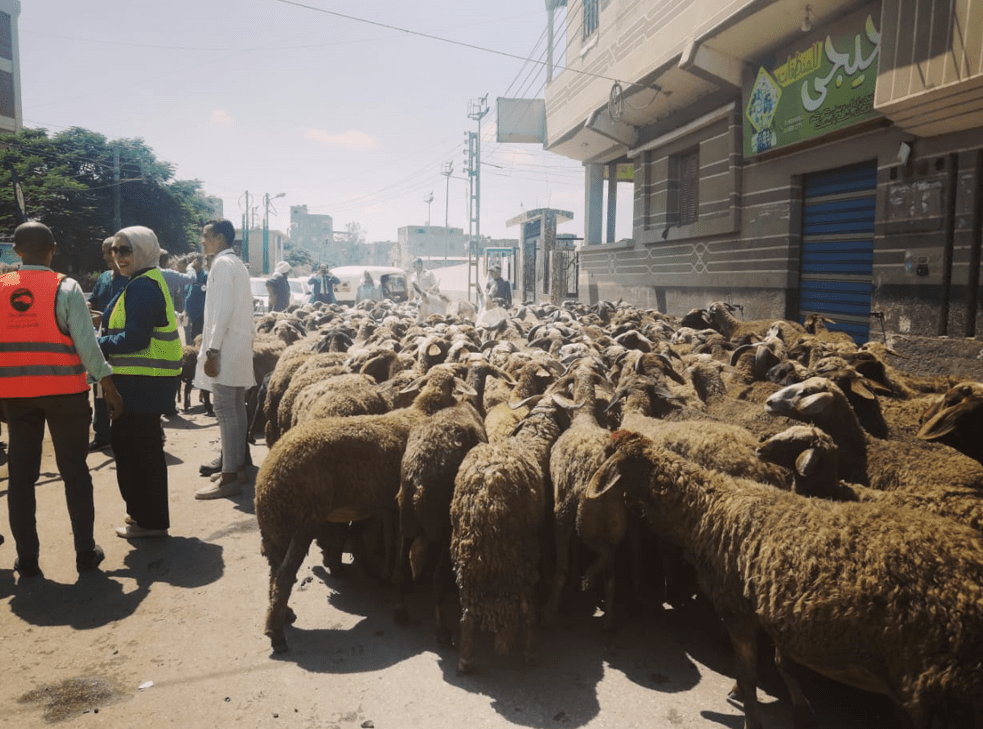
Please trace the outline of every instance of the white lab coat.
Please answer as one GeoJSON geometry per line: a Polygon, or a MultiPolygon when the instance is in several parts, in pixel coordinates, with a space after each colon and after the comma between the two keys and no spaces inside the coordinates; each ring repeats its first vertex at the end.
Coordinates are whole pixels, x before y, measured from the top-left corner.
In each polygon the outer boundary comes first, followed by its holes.
{"type": "Polygon", "coordinates": [[[256,384],[253,367],[253,340],[255,333],[253,317],[253,302],[248,271],[242,261],[236,257],[230,249],[225,249],[216,255],[209,270],[206,293],[201,349],[198,360],[194,384],[201,389],[212,390],[212,382],[231,387],[251,387],[256,384]],[[219,375],[212,379],[204,374],[205,352],[209,349],[219,350],[219,375]]]}

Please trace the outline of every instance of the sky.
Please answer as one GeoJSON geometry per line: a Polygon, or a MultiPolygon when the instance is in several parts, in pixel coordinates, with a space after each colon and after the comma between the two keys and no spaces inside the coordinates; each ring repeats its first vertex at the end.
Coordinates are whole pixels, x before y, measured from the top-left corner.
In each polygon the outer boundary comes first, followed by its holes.
{"type": "MultiPolygon", "coordinates": [[[[291,205],[307,205],[310,213],[332,215],[335,231],[358,222],[368,241],[396,240],[399,227],[427,224],[468,229],[467,133],[479,131],[478,122],[468,117],[471,105],[487,94],[489,112],[481,121],[480,233],[497,238],[518,238],[519,231],[505,222],[527,210],[549,206],[574,213],[574,221],[559,225],[558,233],[583,235],[584,171],[580,162],[545,152],[539,144],[499,143],[496,138],[497,98],[543,98],[545,89],[546,15],[544,0],[417,0],[167,0],[23,0],[19,23],[23,126],[55,133],[77,125],[113,139],[142,138],[158,158],[176,166],[176,179],[200,179],[205,193],[223,199],[225,216],[239,227],[248,196],[260,222],[267,193],[271,199],[270,228],[287,232],[291,205]],[[452,162],[451,179],[441,173],[452,162]]],[[[631,236],[630,196],[620,195],[617,225],[617,239],[631,236]]]]}

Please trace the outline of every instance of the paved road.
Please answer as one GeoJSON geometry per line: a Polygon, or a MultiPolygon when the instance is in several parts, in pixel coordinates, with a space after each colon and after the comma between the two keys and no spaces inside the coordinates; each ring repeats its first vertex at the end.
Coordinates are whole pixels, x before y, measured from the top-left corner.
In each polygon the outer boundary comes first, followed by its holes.
{"type": "MultiPolygon", "coordinates": [[[[728,703],[730,656],[712,616],[660,610],[634,618],[613,635],[604,634],[598,617],[570,616],[540,638],[540,666],[525,667],[518,656],[496,657],[487,638],[478,644],[478,673],[457,676],[455,650],[435,646],[427,589],[418,589],[410,604],[411,624],[394,624],[389,590],[357,578],[341,581],[325,574],[316,551],[305,562],[291,601],[299,619],[287,632],[290,652],[273,656],[263,631],[268,575],[252,510],[252,490],[234,499],[198,503],[192,493],[203,485],[196,468],[217,451],[218,429],[214,419],[197,411],[167,422],[172,521],[170,538],[129,543],[113,535],[123,516],[110,452],[89,455],[95,481],[97,539],[108,554],[101,573],[77,578],[63,494],[48,443],[38,494],[44,577],[20,582],[11,570],[15,553],[9,540],[0,550],[0,725],[25,729],[50,726],[53,719],[66,727],[308,727],[313,728],[500,727],[687,727],[739,729],[744,724],[740,707],[728,703]]],[[[891,726],[884,703],[816,679],[807,685],[823,726],[870,729],[891,726]]],[[[768,728],[789,726],[790,714],[784,691],[772,671],[764,671],[764,719],[768,728]]],[[[6,499],[6,467],[0,465],[0,503],[6,499]]],[[[267,453],[261,445],[253,450],[257,464],[267,453]]]]}

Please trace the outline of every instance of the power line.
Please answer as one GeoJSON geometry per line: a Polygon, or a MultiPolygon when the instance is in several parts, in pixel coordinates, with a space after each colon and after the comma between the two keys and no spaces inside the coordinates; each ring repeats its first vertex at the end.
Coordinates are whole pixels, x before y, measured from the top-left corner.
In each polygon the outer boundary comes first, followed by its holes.
{"type": "MultiPolygon", "coordinates": [[[[511,53],[430,34],[354,16],[305,4],[294,0],[275,0],[278,2],[350,20],[433,40],[449,44],[524,61],[531,60],[525,57],[511,53]]],[[[554,68],[617,83],[622,83],[626,86],[638,86],[642,88],[649,88],[646,86],[617,79],[591,72],[572,68],[565,66],[555,65],[554,68]]],[[[546,61],[534,61],[541,65],[546,65],[546,61]]]]}

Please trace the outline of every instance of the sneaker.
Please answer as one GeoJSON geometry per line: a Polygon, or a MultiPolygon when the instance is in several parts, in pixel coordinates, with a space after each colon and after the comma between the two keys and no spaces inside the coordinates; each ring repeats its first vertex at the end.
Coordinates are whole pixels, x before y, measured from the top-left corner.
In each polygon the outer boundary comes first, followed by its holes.
{"type": "Polygon", "coordinates": [[[88,449],[91,452],[102,450],[110,446],[111,444],[110,440],[105,438],[95,437],[90,443],[88,449]]]}
{"type": "Polygon", "coordinates": [[[39,564],[37,555],[30,557],[19,557],[15,559],[14,570],[18,572],[22,578],[30,578],[38,576],[42,574],[39,564]]]}
{"type": "Polygon", "coordinates": [[[217,473],[220,473],[222,468],[222,461],[221,454],[208,463],[200,465],[199,470],[200,475],[205,476],[211,476],[217,473]]]}
{"type": "Polygon", "coordinates": [[[88,550],[76,553],[76,566],[79,573],[89,572],[94,570],[102,563],[105,558],[105,553],[97,544],[92,550],[88,550]]]}
{"type": "Polygon", "coordinates": [[[212,486],[196,491],[195,498],[199,500],[207,500],[241,495],[242,491],[242,483],[238,479],[233,481],[225,483],[218,483],[212,486]]]}
{"type": "Polygon", "coordinates": [[[122,538],[129,539],[151,537],[165,537],[169,534],[167,529],[150,529],[142,527],[135,523],[115,529],[117,536],[122,538]]]}

